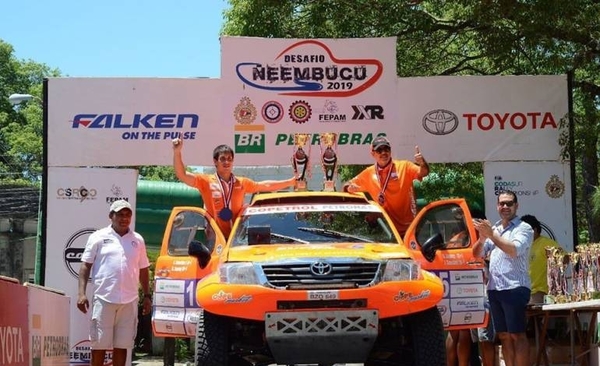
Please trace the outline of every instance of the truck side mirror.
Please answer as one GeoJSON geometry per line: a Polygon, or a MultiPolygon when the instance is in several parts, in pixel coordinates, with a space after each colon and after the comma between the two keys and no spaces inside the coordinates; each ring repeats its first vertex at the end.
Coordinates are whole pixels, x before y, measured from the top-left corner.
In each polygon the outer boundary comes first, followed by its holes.
{"type": "Polygon", "coordinates": [[[425,258],[429,262],[433,262],[435,258],[436,252],[438,250],[444,248],[445,244],[442,234],[438,232],[438,233],[430,237],[421,247],[421,252],[425,258]]]}
{"type": "Polygon", "coordinates": [[[188,253],[190,256],[195,257],[198,261],[199,267],[202,269],[206,268],[210,261],[211,257],[211,253],[204,243],[196,240],[192,240],[189,244],[188,249],[188,253]]]}

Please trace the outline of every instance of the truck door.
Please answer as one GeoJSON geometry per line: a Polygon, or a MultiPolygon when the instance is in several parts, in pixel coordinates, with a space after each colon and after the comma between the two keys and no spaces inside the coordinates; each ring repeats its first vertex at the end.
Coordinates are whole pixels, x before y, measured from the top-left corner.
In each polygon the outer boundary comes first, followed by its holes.
{"type": "Polygon", "coordinates": [[[484,264],[482,259],[473,257],[472,248],[477,238],[477,233],[473,227],[471,214],[464,199],[451,199],[430,203],[421,210],[405,234],[404,242],[412,251],[416,259],[420,261],[422,268],[438,275],[444,284],[444,296],[438,305],[445,328],[449,330],[482,327],[487,324],[488,316],[485,305],[484,264]],[[424,243],[430,238],[438,234],[441,235],[440,245],[431,261],[425,258],[421,250],[424,243]]]}
{"type": "Polygon", "coordinates": [[[199,241],[206,245],[212,253],[212,257],[221,255],[226,241],[213,219],[202,209],[198,207],[174,207],[169,218],[165,231],[159,257],[156,262],[154,278],[154,296],[152,316],[152,326],[154,334],[161,337],[194,337],[196,332],[196,323],[201,310],[196,301],[196,288],[199,281],[213,271],[212,267],[219,261],[213,261],[205,268],[200,268],[197,259],[188,255],[188,245],[193,240],[199,241]]]}

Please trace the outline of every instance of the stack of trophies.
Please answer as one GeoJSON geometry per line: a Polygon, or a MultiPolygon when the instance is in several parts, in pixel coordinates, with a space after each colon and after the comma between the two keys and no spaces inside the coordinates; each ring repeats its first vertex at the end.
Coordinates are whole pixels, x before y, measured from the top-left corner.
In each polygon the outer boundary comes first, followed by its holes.
{"type": "Polygon", "coordinates": [[[300,191],[307,191],[307,179],[310,174],[311,160],[310,155],[311,145],[318,142],[320,149],[321,164],[324,171],[324,191],[335,191],[335,180],[337,173],[337,133],[324,133],[316,134],[311,138],[311,134],[301,133],[296,133],[294,136],[294,153],[292,156],[292,165],[296,175],[297,179],[295,190],[300,191]]]}
{"type": "Polygon", "coordinates": [[[546,248],[549,292],[545,303],[566,303],[596,299],[600,298],[600,243],[579,245],[576,252],[567,253],[559,248],[546,248]]]}

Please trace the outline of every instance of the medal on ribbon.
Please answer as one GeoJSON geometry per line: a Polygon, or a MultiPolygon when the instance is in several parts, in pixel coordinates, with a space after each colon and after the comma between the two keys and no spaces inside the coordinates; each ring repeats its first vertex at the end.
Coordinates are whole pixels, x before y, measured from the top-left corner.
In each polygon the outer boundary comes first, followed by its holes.
{"type": "Polygon", "coordinates": [[[233,215],[233,214],[232,210],[227,207],[225,207],[219,211],[218,215],[221,220],[225,221],[229,221],[232,219],[233,215]]]}
{"type": "Polygon", "coordinates": [[[375,163],[376,176],[381,188],[381,190],[378,196],[378,201],[381,206],[385,203],[385,198],[384,194],[390,179],[392,171],[394,167],[392,162],[389,163],[393,165],[389,167],[388,175],[387,173],[387,175],[383,184],[382,185],[381,178],[378,171],[380,168],[375,163]]]}
{"type": "Polygon", "coordinates": [[[218,216],[221,220],[226,221],[230,221],[233,217],[233,211],[229,208],[232,196],[233,189],[234,175],[231,176],[229,182],[224,182],[224,180],[217,175],[217,177],[219,180],[221,191],[224,201],[224,207],[219,211],[218,216]],[[228,189],[225,193],[225,188],[224,184],[227,184],[228,189]]]}

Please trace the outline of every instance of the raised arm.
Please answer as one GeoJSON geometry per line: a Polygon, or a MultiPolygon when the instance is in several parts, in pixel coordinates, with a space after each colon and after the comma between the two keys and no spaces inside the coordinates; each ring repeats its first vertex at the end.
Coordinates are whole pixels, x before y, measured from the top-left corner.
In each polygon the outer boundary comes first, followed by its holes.
{"type": "Polygon", "coordinates": [[[296,181],[296,177],[295,176],[291,178],[286,180],[268,180],[257,182],[258,191],[261,192],[279,191],[295,185],[296,181]]]}
{"type": "Polygon", "coordinates": [[[173,165],[177,178],[182,182],[189,186],[194,187],[195,177],[193,174],[187,171],[182,159],[183,139],[177,138],[172,140],[173,150],[173,165]]]}
{"type": "MultiPolygon", "coordinates": [[[[491,223],[487,220],[474,220],[474,227],[479,233],[481,237],[478,241],[482,241],[489,238],[495,246],[513,258],[517,257],[522,250],[526,247],[527,242],[531,242],[533,237],[533,231],[530,226],[516,229],[515,235],[510,240],[501,236],[501,234],[492,228],[491,223]]],[[[479,250],[477,242],[473,248],[474,255],[477,256],[476,250],[479,250]]]]}

